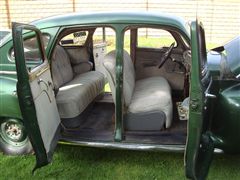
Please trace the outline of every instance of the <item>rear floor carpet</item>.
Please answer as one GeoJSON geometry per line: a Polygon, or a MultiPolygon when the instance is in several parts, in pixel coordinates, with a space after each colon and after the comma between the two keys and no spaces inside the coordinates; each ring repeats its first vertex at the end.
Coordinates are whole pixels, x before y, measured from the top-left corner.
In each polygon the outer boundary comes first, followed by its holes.
{"type": "MultiPolygon", "coordinates": [[[[114,137],[114,126],[115,128],[114,115],[115,107],[113,103],[105,102],[96,102],[88,111],[84,117],[81,121],[81,125],[76,129],[65,129],[63,135],[65,137],[69,137],[74,140],[80,140],[103,141],[113,141],[114,137]]],[[[133,132],[129,131],[125,132],[125,142],[139,143],[174,144],[185,144],[187,132],[187,121],[181,121],[177,119],[179,118],[174,118],[171,128],[159,131],[147,132],[142,131],[138,132],[137,131],[133,132]]]]}

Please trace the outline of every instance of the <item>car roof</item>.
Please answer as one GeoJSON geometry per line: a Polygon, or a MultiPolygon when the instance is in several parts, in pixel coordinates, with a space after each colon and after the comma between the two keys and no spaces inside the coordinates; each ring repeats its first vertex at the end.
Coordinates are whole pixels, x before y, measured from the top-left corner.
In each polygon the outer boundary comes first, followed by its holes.
{"type": "MultiPolygon", "coordinates": [[[[127,11],[115,12],[109,11],[107,12],[95,12],[75,13],[71,13],[60,15],[53,16],[37,20],[30,23],[30,24],[35,26],[40,29],[44,29],[46,28],[66,26],[83,25],[99,24],[100,25],[107,24],[105,25],[116,24],[121,24],[144,25],[159,25],[170,26],[181,30],[188,40],[190,39],[190,35],[189,30],[185,21],[181,18],[177,16],[165,13],[155,12],[143,12],[135,11],[131,12],[127,11]]],[[[5,39],[5,40],[0,43],[0,47],[5,44],[12,39],[9,34],[5,39]]]]}
{"type": "Polygon", "coordinates": [[[97,24],[101,25],[102,24],[141,24],[145,25],[149,24],[154,25],[162,25],[171,26],[182,30],[185,34],[189,34],[187,30],[186,29],[186,22],[181,18],[177,16],[172,15],[163,13],[145,12],[127,12],[123,11],[125,12],[99,12],[77,13],[73,13],[61,15],[54,16],[34,21],[31,24],[36,26],[41,29],[44,28],[64,26],[70,26],[83,24],[84,25],[97,24]]]}

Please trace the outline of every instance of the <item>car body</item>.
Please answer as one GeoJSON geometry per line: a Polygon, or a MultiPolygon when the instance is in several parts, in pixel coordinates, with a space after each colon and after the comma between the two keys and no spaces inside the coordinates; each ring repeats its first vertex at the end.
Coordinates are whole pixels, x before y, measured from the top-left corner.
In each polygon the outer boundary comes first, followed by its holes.
{"type": "Polygon", "coordinates": [[[9,35],[11,31],[7,29],[0,29],[0,41],[2,41],[2,39],[8,35],[8,33],[9,35]]]}
{"type": "Polygon", "coordinates": [[[203,25],[197,21],[192,21],[190,28],[181,18],[166,14],[130,12],[107,12],[105,13],[77,13],[47,18],[33,22],[29,25],[13,23],[13,38],[8,38],[0,45],[1,61],[1,104],[0,108],[1,126],[1,148],[5,153],[14,154],[21,154],[30,152],[32,146],[37,158],[36,169],[50,163],[56,143],[70,144],[97,147],[140,150],[185,151],[185,164],[187,177],[195,179],[202,179],[206,177],[215,149],[227,153],[239,153],[240,112],[239,103],[239,76],[240,72],[239,37],[225,46],[217,48],[207,53],[203,25]],[[160,40],[160,45],[145,44],[151,33],[160,40]],[[115,44],[112,51],[108,52],[106,46],[111,43],[115,44]],[[110,86],[111,92],[106,92],[103,87],[108,82],[110,86]]]}

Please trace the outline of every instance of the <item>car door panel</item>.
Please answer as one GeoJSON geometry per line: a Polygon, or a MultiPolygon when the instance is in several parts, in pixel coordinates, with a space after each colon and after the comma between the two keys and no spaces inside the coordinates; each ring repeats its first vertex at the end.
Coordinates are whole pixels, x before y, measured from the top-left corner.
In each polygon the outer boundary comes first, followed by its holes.
{"type": "MultiPolygon", "coordinates": [[[[136,48],[136,59],[135,63],[136,73],[136,79],[141,79],[154,76],[160,76],[165,77],[168,81],[173,90],[183,90],[184,86],[184,73],[177,63],[172,62],[170,59],[166,61],[162,68],[158,68],[158,65],[162,55],[163,55],[166,50],[165,48],[160,49],[144,48],[136,48]]],[[[179,54],[175,53],[177,54],[172,55],[177,58],[181,58],[179,54]]]]}
{"type": "Polygon", "coordinates": [[[42,137],[46,151],[48,152],[50,151],[51,143],[54,137],[51,133],[57,131],[58,126],[54,126],[59,123],[59,117],[58,110],[55,105],[56,103],[55,97],[53,89],[53,84],[51,78],[51,76],[48,64],[44,64],[45,67],[40,67],[44,69],[45,70],[37,74],[37,78],[36,76],[30,83],[31,92],[33,97],[35,107],[37,115],[39,127],[41,132],[43,132],[42,137]],[[47,128],[48,126],[53,127],[51,128],[47,128]],[[49,122],[48,119],[52,119],[49,122]]]}
{"type": "Polygon", "coordinates": [[[208,92],[211,88],[211,80],[208,74],[209,73],[204,73],[204,69],[206,61],[206,53],[205,36],[203,26],[196,21],[193,21],[191,25],[191,44],[192,64],[190,82],[190,104],[189,111],[188,132],[186,148],[185,153],[185,168],[187,177],[193,179],[205,179],[208,173],[211,162],[213,157],[214,147],[214,137],[212,136],[210,124],[210,117],[209,112],[211,101],[207,96],[208,92]],[[205,82],[207,78],[208,79],[207,83],[203,83],[203,78],[205,82]]]}
{"type": "Polygon", "coordinates": [[[22,113],[23,121],[27,131],[35,153],[37,162],[36,163],[35,169],[44,166],[51,162],[54,150],[57,144],[59,137],[60,133],[60,119],[57,108],[55,97],[53,90],[53,85],[51,77],[49,65],[46,56],[44,48],[41,37],[41,33],[38,29],[33,26],[16,23],[13,23],[13,39],[15,59],[18,80],[17,85],[17,91],[19,102],[20,108],[22,113]],[[22,32],[27,33],[34,34],[35,40],[37,42],[33,43],[36,47],[33,48],[34,52],[37,48],[39,51],[39,60],[43,63],[32,69],[29,69],[26,62],[25,52],[31,51],[31,49],[24,47],[24,40],[25,36],[22,32]]]}

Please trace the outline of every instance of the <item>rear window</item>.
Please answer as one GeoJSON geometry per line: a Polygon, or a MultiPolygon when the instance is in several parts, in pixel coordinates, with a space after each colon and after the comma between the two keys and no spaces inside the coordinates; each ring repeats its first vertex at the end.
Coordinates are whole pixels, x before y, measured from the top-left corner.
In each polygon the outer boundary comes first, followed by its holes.
{"type": "Polygon", "coordinates": [[[60,40],[60,45],[63,46],[83,46],[85,43],[87,39],[88,35],[88,31],[78,31],[73,33],[72,33],[65,36],[60,40]]]}

